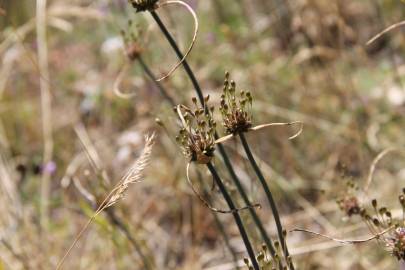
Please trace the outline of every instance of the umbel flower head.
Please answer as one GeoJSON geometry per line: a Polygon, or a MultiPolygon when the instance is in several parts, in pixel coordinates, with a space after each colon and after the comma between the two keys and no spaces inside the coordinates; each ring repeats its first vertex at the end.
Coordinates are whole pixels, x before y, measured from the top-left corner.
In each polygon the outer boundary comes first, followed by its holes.
{"type": "Polygon", "coordinates": [[[343,195],[336,200],[339,207],[341,211],[342,211],[348,216],[346,217],[351,217],[354,215],[359,215],[361,210],[361,208],[359,200],[357,195],[358,191],[358,188],[356,184],[351,180],[349,181],[348,181],[346,185],[347,187],[343,195]]]}
{"type": "Polygon", "coordinates": [[[226,72],[223,89],[223,92],[221,96],[220,107],[220,111],[222,115],[224,127],[227,134],[236,134],[240,132],[247,132],[252,126],[252,115],[251,110],[253,98],[249,91],[243,91],[243,90],[236,94],[236,84],[233,80],[229,81],[229,74],[230,73],[226,72]]]}
{"type": "Polygon", "coordinates": [[[403,210],[403,214],[401,218],[397,218],[393,217],[391,211],[385,207],[381,207],[375,199],[371,202],[374,213],[370,213],[365,209],[361,207],[360,214],[363,220],[368,226],[370,230],[373,234],[379,234],[386,231],[386,233],[382,234],[379,238],[384,245],[387,250],[395,257],[399,260],[405,260],[405,193],[405,189],[403,189],[402,193],[399,197],[399,201],[403,210]]]}
{"type": "MultiPolygon", "coordinates": [[[[192,161],[201,164],[205,164],[209,163],[214,155],[215,147],[215,134],[216,124],[213,118],[214,106],[208,109],[197,106],[197,100],[194,96],[192,100],[194,105],[194,110],[190,109],[183,105],[179,105],[174,108],[180,119],[182,124],[182,127],[179,132],[178,136],[176,136],[176,140],[182,148],[184,154],[192,161]]],[[[209,96],[206,96],[204,104],[208,104],[209,96]]]]}
{"type": "Polygon", "coordinates": [[[405,228],[403,227],[397,227],[393,232],[389,238],[387,240],[387,246],[389,250],[391,250],[392,255],[396,257],[399,260],[405,260],[405,228]]]}
{"type": "Polygon", "coordinates": [[[157,4],[158,0],[129,0],[129,2],[136,10],[136,12],[141,12],[149,10],[153,10],[157,8],[157,4]]]}

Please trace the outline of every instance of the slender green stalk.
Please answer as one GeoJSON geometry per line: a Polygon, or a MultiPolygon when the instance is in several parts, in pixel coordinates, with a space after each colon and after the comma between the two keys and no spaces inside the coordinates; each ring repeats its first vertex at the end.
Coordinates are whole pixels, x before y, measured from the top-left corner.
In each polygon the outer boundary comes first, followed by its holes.
{"type": "MultiPolygon", "coordinates": [[[[218,147],[226,167],[230,174],[232,179],[241,195],[245,205],[252,205],[240,181],[235,172],[228,156],[222,144],[218,144],[218,147]]],[[[250,214],[251,214],[256,225],[272,256],[276,254],[271,240],[267,233],[254,208],[249,208],[250,214]]],[[[173,38],[163,23],[158,15],[155,11],[151,11],[151,14],[160,28],[163,33],[175,52],[179,59],[183,59],[183,55],[173,38]]],[[[200,102],[204,108],[204,101],[203,94],[200,87],[198,82],[195,77],[193,72],[188,64],[187,59],[182,62],[184,68],[194,87],[200,102]]]]}
{"type": "MultiPolygon", "coordinates": [[[[287,262],[289,257],[289,253],[287,245],[285,239],[283,229],[277,207],[269,187],[257,163],[254,158],[247,141],[243,133],[244,132],[240,132],[239,137],[242,143],[244,149],[247,155],[248,159],[252,166],[256,174],[259,179],[268,199],[273,215],[276,224],[278,235],[284,255],[287,262]]],[[[293,270],[294,268],[292,262],[288,267],[293,270]]]]}
{"type": "Polygon", "coordinates": [[[153,81],[156,86],[159,90],[162,96],[173,106],[177,105],[176,104],[173,99],[168,93],[164,87],[157,81],[156,82],[156,78],[152,72],[146,64],[141,56],[137,56],[139,57],[137,59],[142,68],[151,81],[153,81]]]}
{"type": "MultiPolygon", "coordinates": [[[[246,248],[252,264],[255,270],[259,270],[260,269],[256,259],[255,254],[242,221],[240,216],[238,212],[233,210],[232,214],[238,227],[241,236],[246,248]]],[[[233,201],[226,188],[219,176],[214,166],[209,162],[207,166],[212,175],[215,182],[219,188],[230,209],[236,209],[236,208],[233,201]]]]}
{"type": "MultiPolygon", "coordinates": [[[[238,265],[237,264],[237,259],[236,252],[232,246],[231,245],[227,233],[216,212],[212,211],[211,212],[212,214],[217,227],[223,238],[226,246],[232,256],[233,260],[235,263],[235,269],[239,269],[238,265]]],[[[163,97],[173,106],[176,104],[172,98],[168,95],[166,90],[156,79],[156,78],[141,57],[137,57],[142,67],[147,75],[160,91],[163,97]]],[[[200,183],[203,184],[202,177],[200,173],[198,173],[198,178],[200,183]]],[[[208,197],[208,192],[204,189],[203,191],[205,196],[208,197]]]]}

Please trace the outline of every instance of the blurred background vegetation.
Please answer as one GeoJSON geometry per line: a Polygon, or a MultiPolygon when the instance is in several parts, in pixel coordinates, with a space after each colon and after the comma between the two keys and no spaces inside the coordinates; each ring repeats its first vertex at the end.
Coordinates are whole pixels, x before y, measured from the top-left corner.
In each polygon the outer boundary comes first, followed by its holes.
{"type": "MultiPolygon", "coordinates": [[[[0,153],[0,269],[53,269],[111,185],[93,169],[75,130],[81,130],[92,143],[99,168],[113,182],[117,182],[142,149],[144,135],[156,131],[159,137],[143,182],[131,187],[125,199],[113,208],[112,214],[100,215],[66,260],[65,269],[145,269],[144,260],[148,261],[153,269],[234,269],[233,259],[215,223],[219,221],[225,228],[232,247],[241,260],[246,254],[231,215],[223,214],[215,217],[192,193],[185,180],[185,160],[173,139],[178,129],[171,104],[160,95],[159,90],[135,60],[121,82],[122,91],[136,94],[127,100],[114,94],[114,83],[123,66],[129,63],[124,53],[120,31],[138,31],[143,60],[157,77],[170,70],[177,59],[148,12],[138,13],[124,0],[76,0],[72,1],[48,0],[46,26],[49,78],[41,72],[38,59],[35,0],[2,1],[1,7],[6,13],[0,17],[0,153]],[[40,78],[49,85],[51,100],[51,122],[53,146],[51,160],[44,163],[43,117],[40,78]],[[41,182],[46,172],[50,177],[49,220],[41,225],[41,182]],[[165,127],[155,124],[158,117],[165,127]]],[[[289,128],[273,128],[253,133],[247,136],[273,189],[286,229],[307,228],[342,238],[368,237],[368,231],[358,219],[343,219],[335,200],[345,189],[345,182],[349,179],[364,187],[372,159],[385,148],[405,148],[405,38],[403,28],[387,33],[367,47],[368,40],[388,26],[405,19],[405,2],[393,0],[187,0],[197,13],[201,28],[195,46],[188,59],[205,93],[211,95],[213,104],[218,103],[225,71],[230,71],[239,88],[251,90],[254,98],[253,114],[255,124],[299,120],[305,123],[304,132],[292,142],[287,139],[291,132],[289,128]]],[[[340,244],[291,232],[288,242],[298,269],[398,269],[398,262],[374,242],[353,246],[340,244]]],[[[398,193],[405,184],[405,160],[403,155],[392,153],[380,162],[368,196],[395,208],[398,193]]],[[[259,213],[271,235],[276,235],[271,212],[238,143],[228,142],[226,146],[253,201],[264,204],[259,213]]],[[[192,17],[183,9],[168,6],[157,10],[184,51],[192,36],[192,17]]],[[[161,83],[167,92],[177,103],[188,104],[194,92],[185,72],[180,67],[170,78],[161,83]]],[[[247,214],[242,213],[256,248],[263,243],[247,214]]],[[[225,205],[215,189],[210,195],[214,205],[225,205]]],[[[225,178],[236,201],[241,201],[231,182],[225,178]]],[[[211,186],[211,178],[201,169],[205,186],[211,186]]]]}

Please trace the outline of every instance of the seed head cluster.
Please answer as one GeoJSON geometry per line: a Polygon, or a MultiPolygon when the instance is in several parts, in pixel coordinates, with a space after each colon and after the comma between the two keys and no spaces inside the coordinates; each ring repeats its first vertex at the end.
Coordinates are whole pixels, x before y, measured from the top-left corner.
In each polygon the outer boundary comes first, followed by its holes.
{"type": "Polygon", "coordinates": [[[338,204],[340,208],[347,216],[351,217],[352,215],[356,215],[360,213],[360,207],[359,202],[356,196],[347,196],[343,198],[338,200],[338,204]]]}
{"type": "Polygon", "coordinates": [[[391,251],[392,255],[396,257],[399,260],[405,260],[405,228],[403,227],[399,227],[395,229],[395,230],[391,235],[391,237],[387,239],[387,246],[391,251]]]}
{"type": "MultiPolygon", "coordinates": [[[[257,261],[259,264],[261,270],[280,270],[289,269],[292,264],[292,260],[290,256],[286,258],[284,256],[282,253],[280,243],[276,240],[274,243],[275,253],[274,255],[270,254],[266,245],[264,244],[263,243],[262,248],[258,253],[256,257],[257,261]]],[[[254,269],[249,260],[250,259],[244,258],[244,262],[246,266],[247,266],[249,270],[253,270],[254,269]]]]}
{"type": "MultiPolygon", "coordinates": [[[[211,161],[212,157],[214,156],[215,146],[215,134],[216,124],[213,118],[214,107],[210,107],[209,109],[204,108],[197,105],[197,99],[193,97],[194,110],[188,108],[184,106],[178,106],[174,108],[176,113],[178,114],[182,123],[182,127],[179,132],[178,136],[176,136],[176,140],[182,148],[183,152],[192,162],[196,162],[200,164],[206,164],[211,161]]],[[[206,96],[204,101],[206,105],[210,96],[206,96]]]]}
{"type": "Polygon", "coordinates": [[[222,115],[223,125],[227,134],[236,134],[240,132],[247,132],[252,125],[252,116],[251,112],[252,102],[253,101],[251,93],[248,91],[240,91],[237,97],[236,90],[236,85],[233,80],[229,81],[229,73],[227,72],[225,76],[224,84],[223,88],[223,92],[221,96],[220,107],[220,111],[222,115]]]}
{"type": "MultiPolygon", "coordinates": [[[[385,248],[395,257],[399,260],[405,260],[405,189],[403,189],[402,193],[399,197],[399,201],[403,211],[402,218],[394,218],[391,211],[387,207],[379,206],[378,200],[374,199],[371,201],[372,211],[362,207],[358,206],[358,212],[352,212],[352,215],[358,214],[366,224],[372,234],[378,234],[387,231],[377,238],[383,243],[385,248]]],[[[350,202],[348,199],[347,205],[354,205],[354,200],[350,202]]]]}

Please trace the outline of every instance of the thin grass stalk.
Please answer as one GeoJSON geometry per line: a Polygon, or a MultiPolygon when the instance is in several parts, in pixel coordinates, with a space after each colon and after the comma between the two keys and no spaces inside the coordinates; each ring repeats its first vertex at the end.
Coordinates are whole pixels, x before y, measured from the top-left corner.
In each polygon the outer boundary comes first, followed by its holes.
{"type": "MultiPolygon", "coordinates": [[[[277,229],[278,237],[280,241],[281,245],[286,261],[287,261],[290,256],[284,235],[279,213],[275,202],[273,196],[267,183],[256,161],[253,156],[248,143],[243,133],[241,132],[238,134],[249,161],[251,164],[256,174],[259,179],[264,190],[270,205],[276,225],[277,229]]],[[[294,266],[292,262],[289,266],[290,269],[294,270],[294,266]]]]}
{"type": "MultiPolygon", "coordinates": [[[[52,125],[51,98],[49,79],[48,54],[46,35],[46,10],[47,0],[38,0],[36,6],[37,17],[36,21],[36,25],[38,49],[39,73],[41,74],[40,79],[41,102],[42,124],[42,129],[44,144],[42,165],[46,166],[52,159],[53,151],[52,125]]],[[[46,170],[42,171],[41,184],[40,221],[42,229],[48,225],[49,215],[50,179],[50,173],[46,170]]]]}
{"type": "Polygon", "coordinates": [[[138,56],[137,60],[144,71],[151,81],[153,81],[156,86],[160,92],[163,97],[173,106],[177,105],[176,104],[172,97],[170,96],[166,90],[162,85],[160,82],[156,81],[156,78],[145,62],[141,56],[138,56]]]}
{"type": "MultiPolygon", "coordinates": [[[[241,236],[246,248],[252,264],[255,270],[259,270],[260,268],[257,262],[254,251],[251,244],[244,226],[240,216],[238,212],[233,210],[232,214],[238,227],[241,236]]],[[[210,161],[207,165],[207,166],[209,170],[212,175],[215,182],[219,188],[230,209],[236,209],[235,205],[233,201],[224,184],[220,178],[215,168],[211,162],[210,161]]]]}
{"type": "MultiPolygon", "coordinates": [[[[243,200],[246,205],[252,205],[247,194],[234,170],[229,158],[222,144],[217,144],[219,150],[224,162],[227,169],[240,194],[241,194],[243,200]]],[[[252,216],[255,223],[258,228],[260,233],[270,252],[273,257],[276,254],[273,244],[264,227],[254,208],[249,208],[249,211],[252,216]]],[[[163,33],[175,52],[179,59],[183,59],[183,55],[172,36],[163,23],[158,15],[155,11],[150,11],[151,14],[160,28],[163,33]]],[[[202,107],[207,107],[204,104],[204,100],[202,91],[196,78],[186,59],[182,63],[185,70],[192,83],[202,107]]]]}
{"type": "Polygon", "coordinates": [[[84,233],[99,214],[108,208],[112,206],[122,199],[125,193],[129,187],[129,185],[140,182],[143,176],[142,174],[144,170],[149,163],[155,138],[155,133],[150,136],[146,137],[145,141],[145,145],[143,150],[141,154],[135,162],[131,166],[126,173],[116,185],[108,194],[88,221],[77,235],[71,245],[57,264],[56,269],[57,270],[61,269],[63,264],[68,256],[84,233]]]}
{"type": "MultiPolygon", "coordinates": [[[[104,167],[101,159],[87,132],[86,128],[81,124],[80,124],[75,127],[75,131],[77,135],[88,158],[88,160],[98,179],[100,179],[100,183],[104,191],[111,184],[111,180],[104,167]]],[[[135,251],[141,259],[144,266],[144,269],[149,270],[153,269],[149,261],[143,252],[137,240],[132,234],[130,230],[123,220],[116,214],[115,208],[107,208],[105,211],[106,214],[110,223],[121,231],[133,247],[135,251]]],[[[81,185],[79,180],[73,176],[73,182],[78,190],[88,202],[91,206],[95,206],[97,201],[95,197],[81,185]]]]}

